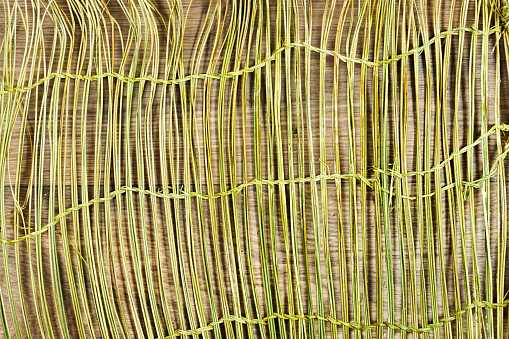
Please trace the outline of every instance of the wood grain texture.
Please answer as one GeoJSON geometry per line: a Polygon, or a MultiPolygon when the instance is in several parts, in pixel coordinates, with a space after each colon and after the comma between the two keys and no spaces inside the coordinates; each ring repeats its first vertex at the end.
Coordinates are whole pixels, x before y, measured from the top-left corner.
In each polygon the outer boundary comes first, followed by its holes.
{"type": "Polygon", "coordinates": [[[166,20],[177,10],[165,1],[142,1],[130,5],[146,10],[151,19],[140,19],[139,27],[129,22],[118,1],[109,1],[104,21],[92,30],[69,4],[83,4],[82,14],[89,11],[84,1],[54,1],[67,18],[71,36],[62,44],[61,30],[49,14],[43,20],[30,11],[37,6],[14,1],[0,9],[0,36],[13,44],[12,52],[4,48],[0,52],[4,64],[1,92],[11,85],[22,89],[51,74],[60,74],[31,89],[1,93],[1,112],[10,112],[13,135],[6,134],[7,119],[2,123],[2,136],[8,140],[0,211],[7,215],[2,220],[2,239],[14,239],[49,225],[61,213],[79,204],[87,204],[33,239],[2,246],[3,262],[0,262],[0,296],[9,334],[0,328],[1,337],[15,337],[14,312],[21,323],[23,311],[28,327],[21,325],[20,337],[157,338],[201,328],[194,338],[497,338],[507,334],[507,311],[493,303],[504,303],[509,286],[506,271],[507,161],[496,162],[507,142],[509,83],[505,33],[479,34],[501,26],[499,7],[486,1],[368,1],[368,10],[380,10],[380,21],[395,24],[396,30],[380,24],[380,33],[361,15],[363,1],[307,1],[311,13],[309,40],[303,41],[306,35],[302,2],[281,2],[299,8],[301,41],[296,40],[294,26],[289,41],[276,23],[277,0],[261,2],[270,8],[270,30],[260,35],[261,48],[256,48],[256,35],[236,43],[241,65],[226,59],[227,45],[223,45],[230,24],[243,28],[257,1],[182,1],[185,29],[166,20]],[[28,68],[35,78],[20,80],[21,62],[28,37],[23,26],[41,22],[43,34],[28,68]],[[423,45],[426,39],[439,36],[433,45],[380,67],[342,60],[318,49],[375,62],[384,59],[382,48],[374,53],[378,38],[380,46],[392,46],[388,53],[391,58],[423,45]],[[122,79],[150,76],[167,81],[197,74],[223,74],[258,65],[258,70],[229,78],[191,80],[174,85],[157,84],[157,81],[122,81],[122,79]],[[166,60],[168,40],[184,32],[177,68],[166,60]],[[193,59],[212,9],[218,11],[211,25],[211,34],[203,43],[203,53],[195,69],[193,59]],[[361,331],[320,319],[305,319],[317,314],[348,323],[352,327],[379,323],[379,327],[361,331]],[[264,319],[274,314],[301,315],[300,320],[266,320],[245,325],[246,319],[264,319]],[[473,189],[465,183],[486,177],[486,165],[495,166],[495,173],[473,189]],[[323,20],[333,3],[330,33],[322,34],[323,20]],[[14,34],[4,24],[18,11],[14,34]],[[107,72],[117,73],[91,80],[75,79],[107,72]],[[231,24],[234,2],[239,10],[237,24],[231,24]],[[111,193],[123,187],[134,187],[104,201],[111,193]],[[409,331],[392,331],[387,324],[398,324],[409,331]],[[299,43],[273,54],[281,44],[299,43]],[[68,334],[61,327],[62,315],[68,325],[68,334]],[[484,16],[489,16],[489,27],[482,26],[484,16]],[[300,85],[294,72],[301,67],[300,85]],[[454,320],[443,318],[460,311],[454,320]],[[381,168],[379,160],[383,157],[387,168],[381,168]],[[432,331],[429,324],[443,323],[432,331]],[[460,173],[464,182],[455,186],[460,173]],[[211,329],[208,324],[224,319],[211,329]]]}

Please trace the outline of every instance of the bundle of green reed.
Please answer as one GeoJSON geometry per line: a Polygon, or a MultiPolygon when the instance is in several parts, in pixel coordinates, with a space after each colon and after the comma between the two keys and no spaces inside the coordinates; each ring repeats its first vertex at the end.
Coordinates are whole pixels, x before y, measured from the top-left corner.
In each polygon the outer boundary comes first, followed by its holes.
{"type": "Polygon", "coordinates": [[[509,151],[509,91],[508,8],[503,0],[193,0],[1,0],[0,23],[2,72],[0,84],[0,224],[1,232],[0,304],[1,336],[7,338],[167,338],[186,336],[197,338],[508,338],[506,259],[508,230],[506,156],[509,151]]]}

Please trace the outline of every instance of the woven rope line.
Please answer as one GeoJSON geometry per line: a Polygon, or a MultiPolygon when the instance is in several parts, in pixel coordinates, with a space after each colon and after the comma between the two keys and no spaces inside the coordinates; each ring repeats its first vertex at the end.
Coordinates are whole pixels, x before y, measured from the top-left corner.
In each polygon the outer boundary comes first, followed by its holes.
{"type": "MultiPolygon", "coordinates": [[[[300,183],[307,183],[325,180],[357,179],[369,187],[374,189],[373,182],[378,182],[379,180],[366,177],[360,174],[338,174],[326,174],[302,178],[270,180],[265,180],[256,179],[239,185],[229,190],[210,194],[205,194],[197,192],[186,192],[182,190],[180,193],[170,193],[154,192],[135,187],[123,186],[119,189],[112,192],[106,197],[93,199],[89,201],[69,208],[55,217],[53,221],[47,224],[38,230],[12,240],[0,239],[0,244],[15,244],[35,237],[45,232],[55,225],[63,218],[73,212],[79,211],[83,208],[99,203],[103,203],[113,199],[118,195],[125,193],[129,191],[153,196],[166,199],[179,199],[192,198],[215,199],[234,194],[238,194],[250,186],[258,186],[269,185],[273,186],[300,183]]],[[[382,174],[394,176],[400,178],[430,173],[443,167],[456,156],[461,155],[477,145],[484,139],[495,133],[498,130],[505,131],[509,131],[509,125],[503,124],[498,124],[493,126],[489,131],[483,134],[474,142],[453,153],[447,158],[440,163],[427,170],[419,172],[398,173],[392,170],[385,171],[375,168],[374,171],[382,174]]],[[[484,177],[471,182],[463,182],[462,185],[468,187],[479,188],[481,183],[492,177],[496,172],[498,163],[503,160],[509,151],[509,143],[506,143],[503,152],[498,155],[489,173],[484,177]]],[[[456,187],[456,182],[440,188],[443,191],[456,187]]],[[[393,195],[392,192],[376,184],[376,188],[385,193],[393,195]]],[[[398,196],[404,199],[415,200],[417,197],[398,196]]],[[[421,196],[423,198],[431,197],[435,195],[435,192],[421,196]]]]}
{"type": "MultiPolygon", "coordinates": [[[[374,168],[376,172],[383,174],[395,176],[401,178],[415,176],[419,175],[422,176],[433,172],[446,166],[448,162],[452,161],[455,157],[460,155],[479,144],[486,138],[493,134],[498,130],[503,131],[509,131],[509,125],[505,124],[496,124],[472,143],[450,154],[448,157],[438,164],[426,170],[420,171],[419,172],[415,171],[410,172],[402,173],[392,170],[385,171],[377,168],[374,168]]],[[[499,154],[495,160],[494,164],[496,165],[509,151],[509,143],[506,143],[503,152],[499,154]]]]}
{"type": "Polygon", "coordinates": [[[231,315],[220,319],[218,321],[212,322],[206,326],[198,328],[194,330],[178,330],[165,337],[165,339],[188,335],[198,335],[208,331],[212,331],[214,327],[226,322],[236,322],[249,325],[267,325],[269,320],[278,319],[296,321],[302,321],[319,320],[329,322],[335,325],[347,327],[354,330],[366,330],[375,329],[381,327],[387,327],[396,330],[401,330],[405,332],[426,333],[443,326],[447,323],[452,322],[465,313],[470,309],[476,308],[490,308],[488,309],[504,308],[509,305],[509,298],[501,303],[493,303],[486,301],[476,301],[453,313],[449,316],[441,318],[438,322],[430,324],[428,326],[419,328],[411,327],[401,324],[395,324],[387,322],[376,323],[367,325],[361,325],[354,322],[347,322],[340,319],[336,319],[330,316],[322,316],[317,314],[305,315],[299,315],[281,314],[275,313],[269,316],[259,319],[252,319],[240,316],[235,316],[231,315]]]}
{"type": "MultiPolygon", "coordinates": [[[[119,195],[129,191],[153,196],[165,199],[181,199],[190,198],[217,199],[226,196],[239,193],[251,186],[256,186],[271,185],[271,186],[288,184],[317,182],[323,180],[351,179],[350,178],[358,179],[369,187],[373,188],[372,182],[379,182],[375,179],[369,179],[359,174],[331,174],[329,175],[320,175],[313,177],[299,178],[283,180],[253,180],[226,191],[218,192],[212,195],[205,194],[194,192],[168,193],[154,192],[135,187],[123,186],[119,189],[111,192],[107,197],[92,199],[87,202],[69,208],[55,217],[55,219],[38,230],[13,240],[0,239],[0,244],[13,244],[21,242],[28,239],[32,239],[39,235],[43,234],[72,212],[76,212],[85,207],[91,206],[95,204],[107,202],[119,195]]],[[[463,182],[462,185],[466,187],[481,188],[480,183],[487,180],[495,174],[496,170],[495,164],[492,170],[487,176],[472,182],[463,182]]],[[[376,188],[383,192],[392,196],[396,196],[393,192],[377,185],[376,188]]],[[[453,183],[440,188],[441,192],[454,188],[458,185],[453,183]]],[[[420,198],[428,198],[436,195],[436,191],[422,196],[420,198]]],[[[402,195],[397,196],[403,199],[416,200],[415,196],[410,197],[402,195]]],[[[509,150],[509,146],[506,146],[505,156],[509,150]]]]}
{"type": "Polygon", "coordinates": [[[142,77],[128,77],[115,72],[107,72],[90,76],[84,75],[73,74],[65,72],[59,73],[52,73],[48,76],[42,78],[30,85],[25,87],[21,87],[7,88],[0,91],[0,95],[12,93],[21,93],[29,91],[46,82],[56,78],[60,79],[64,79],[68,78],[81,80],[94,81],[108,77],[112,77],[126,83],[132,83],[144,81],[149,81],[158,84],[164,84],[169,85],[183,83],[191,80],[218,79],[228,79],[248,73],[251,73],[258,69],[265,67],[269,61],[273,61],[277,55],[288,49],[302,47],[318,53],[330,55],[336,57],[345,62],[351,62],[365,65],[369,67],[378,67],[398,61],[405,57],[421,52],[438,40],[448,36],[457,35],[461,32],[469,32],[475,35],[490,35],[494,33],[499,33],[504,30],[502,26],[497,26],[487,31],[479,30],[473,27],[460,27],[445,31],[429,40],[423,45],[388,59],[383,60],[376,62],[365,60],[361,58],[353,58],[345,56],[337,52],[319,48],[304,42],[285,43],[279,48],[273,51],[270,57],[263,60],[258,64],[239,70],[225,73],[201,74],[189,75],[179,79],[171,79],[169,80],[157,78],[151,75],[142,77]]]}
{"type": "Polygon", "coordinates": [[[240,185],[227,191],[222,192],[218,192],[213,195],[203,194],[196,192],[192,192],[170,193],[166,194],[150,191],[135,187],[123,186],[119,189],[111,192],[108,196],[100,198],[92,199],[87,202],[71,207],[56,216],[53,221],[47,224],[38,230],[13,240],[0,239],[0,244],[14,244],[25,240],[34,238],[39,235],[45,232],[58,223],[62,219],[73,212],[77,212],[83,208],[91,206],[95,204],[107,202],[119,195],[129,191],[143,194],[152,195],[160,198],[173,199],[184,199],[188,197],[195,197],[205,199],[216,199],[225,196],[238,193],[250,186],[257,185],[272,185],[298,183],[306,183],[324,180],[352,178],[356,178],[370,186],[369,180],[358,174],[333,174],[329,175],[320,175],[313,177],[299,178],[284,180],[254,180],[240,185]]]}
{"type": "Polygon", "coordinates": [[[1,239],[0,242],[2,244],[13,244],[18,243],[25,240],[34,238],[39,235],[49,230],[53,226],[57,224],[60,220],[70,214],[70,213],[78,211],[85,207],[87,207],[99,203],[103,203],[110,200],[114,199],[117,195],[127,192],[122,188],[112,192],[106,197],[99,198],[91,200],[85,203],[80,204],[69,208],[55,217],[53,221],[47,224],[38,230],[25,235],[16,239],[11,240],[1,239]]]}

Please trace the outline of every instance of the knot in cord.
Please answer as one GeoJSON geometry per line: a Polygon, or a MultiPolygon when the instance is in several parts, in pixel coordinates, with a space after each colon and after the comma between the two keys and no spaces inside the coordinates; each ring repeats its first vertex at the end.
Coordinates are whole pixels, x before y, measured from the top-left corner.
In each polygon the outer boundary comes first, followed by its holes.
{"type": "Polygon", "coordinates": [[[504,32],[508,30],[509,26],[509,4],[502,6],[498,11],[500,16],[502,32],[504,32]]]}

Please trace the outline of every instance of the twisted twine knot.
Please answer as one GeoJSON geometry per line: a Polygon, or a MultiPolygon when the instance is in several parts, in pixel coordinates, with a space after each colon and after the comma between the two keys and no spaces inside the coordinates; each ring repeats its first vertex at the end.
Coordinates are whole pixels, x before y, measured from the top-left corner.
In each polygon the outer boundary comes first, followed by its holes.
{"type": "Polygon", "coordinates": [[[498,11],[500,16],[502,32],[504,32],[508,30],[509,26],[509,4],[501,7],[498,11]]]}

